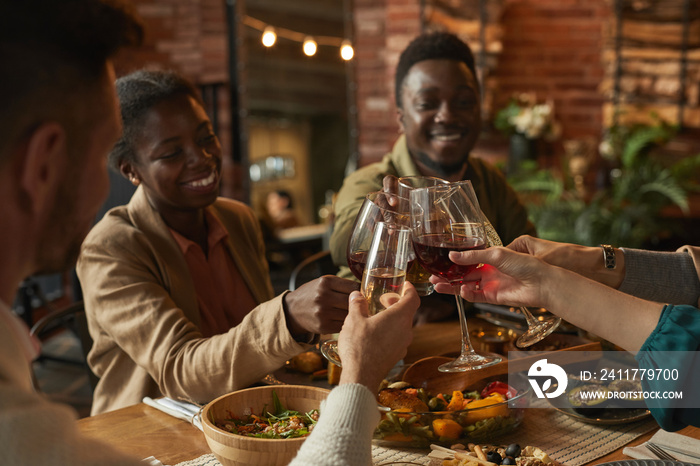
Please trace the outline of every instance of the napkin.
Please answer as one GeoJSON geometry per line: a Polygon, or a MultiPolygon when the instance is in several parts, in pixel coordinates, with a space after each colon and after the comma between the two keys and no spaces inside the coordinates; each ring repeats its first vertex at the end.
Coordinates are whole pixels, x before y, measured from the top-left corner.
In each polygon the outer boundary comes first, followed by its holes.
{"type": "Polygon", "coordinates": [[[175,400],[166,397],[154,399],[146,397],[141,401],[150,406],[174,417],[189,422],[200,430],[202,430],[201,419],[199,415],[201,408],[197,405],[185,401],[175,400]]]}
{"type": "MultiPolygon", "coordinates": [[[[668,432],[664,430],[658,430],[652,437],[649,442],[653,443],[665,450],[679,461],[691,463],[695,464],[700,462],[700,440],[696,439],[680,434],[668,432]]],[[[636,459],[658,459],[646,446],[646,442],[634,447],[625,447],[622,453],[636,459]]]]}

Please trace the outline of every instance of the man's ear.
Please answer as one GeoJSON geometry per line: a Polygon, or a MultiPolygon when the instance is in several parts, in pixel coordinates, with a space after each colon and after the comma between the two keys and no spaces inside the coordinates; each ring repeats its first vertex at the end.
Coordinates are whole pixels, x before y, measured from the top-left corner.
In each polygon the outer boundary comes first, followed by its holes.
{"type": "Polygon", "coordinates": [[[138,174],[131,163],[127,162],[121,162],[119,167],[121,174],[131,182],[134,186],[138,186],[141,182],[140,178],[138,174]]]}
{"type": "Polygon", "coordinates": [[[18,177],[20,186],[25,192],[31,204],[29,208],[34,212],[40,212],[53,201],[58,186],[68,180],[64,180],[68,161],[65,128],[57,122],[48,122],[42,124],[30,134],[23,157],[19,165],[18,177]]]}
{"type": "Polygon", "coordinates": [[[401,108],[397,108],[397,114],[396,112],[397,122],[399,126],[399,133],[405,133],[404,114],[402,109],[401,108]]]}

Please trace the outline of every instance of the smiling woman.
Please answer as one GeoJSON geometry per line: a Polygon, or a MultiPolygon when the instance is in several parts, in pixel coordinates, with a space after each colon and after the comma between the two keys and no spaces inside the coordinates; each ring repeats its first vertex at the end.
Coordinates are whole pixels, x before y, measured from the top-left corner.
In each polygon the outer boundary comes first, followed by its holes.
{"type": "Polygon", "coordinates": [[[324,277],[274,299],[260,226],[251,208],[239,202],[218,197],[221,174],[222,148],[193,85],[175,73],[140,71],[117,80],[117,91],[122,111],[123,135],[110,155],[110,165],[138,187],[129,204],[109,211],[84,241],[77,269],[83,290],[86,312],[94,345],[87,360],[100,380],[96,387],[93,414],[137,403],[145,396],[153,398],[163,396],[203,403],[220,395],[250,385],[284,364],[286,360],[305,350],[316,334],[339,332],[347,310],[348,295],[357,285],[336,277],[324,277]]]}
{"type": "Polygon", "coordinates": [[[199,243],[206,252],[206,230],[203,226],[204,208],[213,203],[217,197],[220,179],[222,157],[220,144],[209,120],[200,103],[190,95],[178,95],[158,103],[145,115],[141,124],[142,130],[134,140],[135,158],[131,160],[118,160],[120,171],[135,185],[143,184],[148,199],[159,212],[167,224],[187,238],[199,243]]]}

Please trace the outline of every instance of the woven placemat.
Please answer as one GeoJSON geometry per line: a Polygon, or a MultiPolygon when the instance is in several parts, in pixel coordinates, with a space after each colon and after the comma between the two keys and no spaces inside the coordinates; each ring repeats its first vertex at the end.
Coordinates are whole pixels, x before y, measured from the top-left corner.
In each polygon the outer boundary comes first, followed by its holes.
{"type": "MultiPolygon", "coordinates": [[[[522,446],[529,445],[538,446],[554,460],[566,466],[581,466],[616,450],[622,447],[636,438],[659,427],[652,418],[634,423],[605,426],[586,424],[551,408],[529,408],[526,413],[523,423],[512,433],[497,440],[498,444],[518,443],[522,446]]],[[[406,449],[390,448],[372,445],[373,465],[378,466],[392,462],[407,461],[425,465],[429,464],[428,451],[423,449],[406,449]]],[[[211,453],[189,461],[180,463],[174,466],[221,466],[211,453]]]]}
{"type": "Polygon", "coordinates": [[[192,460],[187,461],[179,463],[174,466],[221,466],[221,464],[212,453],[206,454],[192,460]]]}

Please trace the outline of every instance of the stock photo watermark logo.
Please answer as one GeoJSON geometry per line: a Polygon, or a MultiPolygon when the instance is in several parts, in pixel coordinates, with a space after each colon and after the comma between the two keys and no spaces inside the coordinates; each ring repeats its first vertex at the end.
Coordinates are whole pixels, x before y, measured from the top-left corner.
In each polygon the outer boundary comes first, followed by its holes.
{"type": "MultiPolygon", "coordinates": [[[[508,383],[519,391],[530,391],[533,399],[545,400],[550,405],[568,412],[572,411],[585,416],[619,416],[610,410],[623,409],[632,412],[648,413],[650,409],[670,410],[700,408],[700,371],[697,365],[700,361],[700,352],[670,352],[650,351],[633,354],[623,351],[581,351],[519,352],[508,352],[508,383]]],[[[534,403],[533,407],[542,405],[534,403]]]]}
{"type": "Polygon", "coordinates": [[[535,362],[528,371],[528,380],[538,398],[555,398],[563,394],[566,390],[568,383],[568,379],[566,371],[559,365],[547,362],[547,359],[542,359],[535,362]],[[552,393],[547,392],[552,386],[552,377],[557,381],[557,387],[552,393]],[[541,386],[538,379],[543,381],[541,386]],[[547,378],[542,380],[545,376],[547,378]]]}

